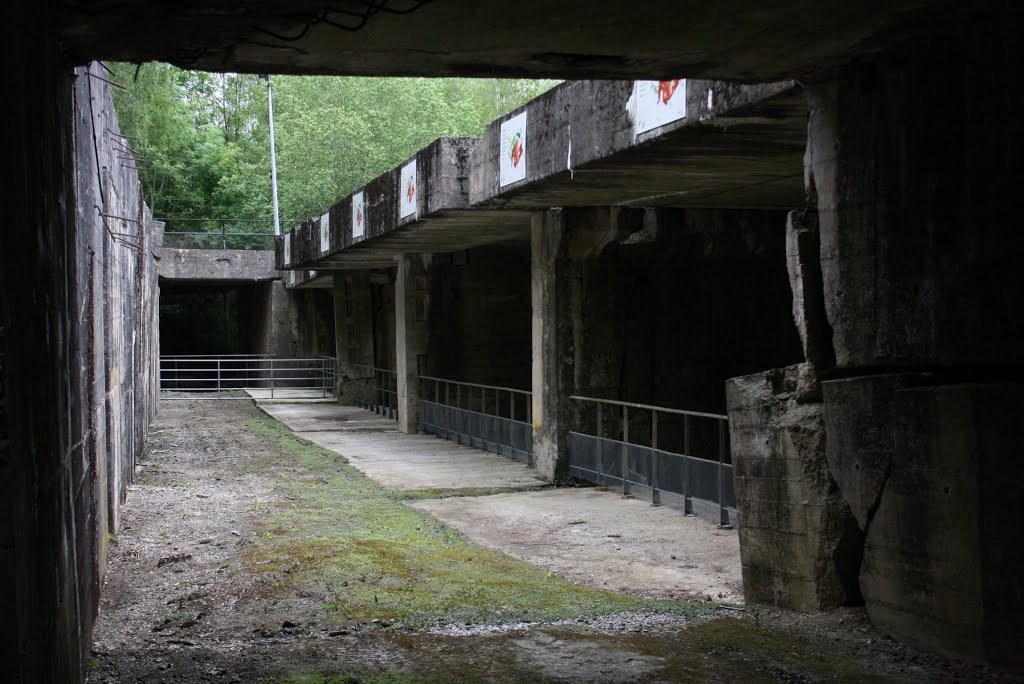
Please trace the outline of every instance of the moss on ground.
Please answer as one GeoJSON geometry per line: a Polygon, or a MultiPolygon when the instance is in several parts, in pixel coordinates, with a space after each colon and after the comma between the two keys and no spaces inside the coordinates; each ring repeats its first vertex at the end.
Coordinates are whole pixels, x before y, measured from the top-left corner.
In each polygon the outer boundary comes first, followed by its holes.
{"type": "Polygon", "coordinates": [[[321,620],[332,622],[383,620],[412,626],[443,622],[497,623],[550,620],[636,610],[698,611],[693,604],[645,599],[578,585],[504,554],[473,545],[453,529],[400,502],[411,497],[409,492],[388,492],[331,451],[301,439],[276,420],[263,416],[246,421],[248,427],[272,442],[280,453],[302,468],[302,474],[280,484],[277,499],[261,519],[262,530],[248,556],[248,570],[271,575],[270,592],[283,596],[298,592],[322,598],[321,620]]]}

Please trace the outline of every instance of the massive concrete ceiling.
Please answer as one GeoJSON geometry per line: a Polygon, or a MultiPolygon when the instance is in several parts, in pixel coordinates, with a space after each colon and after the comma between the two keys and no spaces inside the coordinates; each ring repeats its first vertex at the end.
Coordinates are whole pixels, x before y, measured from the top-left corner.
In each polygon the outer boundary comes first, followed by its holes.
{"type": "Polygon", "coordinates": [[[643,2],[616,0],[288,0],[69,0],[56,8],[65,54],[76,63],[99,59],[139,62],[159,59],[189,68],[217,71],[375,75],[418,75],[521,76],[571,78],[655,78],[696,77],[754,81],[804,77],[831,65],[861,57],[897,40],[954,22],[987,3],[955,3],[948,0],[650,0],[643,2]]]}

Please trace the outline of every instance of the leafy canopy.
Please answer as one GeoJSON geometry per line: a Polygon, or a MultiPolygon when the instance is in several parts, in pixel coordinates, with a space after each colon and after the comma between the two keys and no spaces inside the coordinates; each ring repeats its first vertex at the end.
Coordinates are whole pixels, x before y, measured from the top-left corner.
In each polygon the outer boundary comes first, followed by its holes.
{"type": "MultiPolygon", "coordinates": [[[[283,225],[316,214],[376,176],[394,167],[439,136],[479,136],[488,122],[555,85],[556,81],[528,80],[320,77],[273,76],[273,89],[280,209],[283,225]]],[[[146,196],[158,217],[266,219],[272,216],[267,90],[265,81],[253,75],[192,72],[161,63],[146,63],[137,70],[130,64],[111,65],[127,90],[115,90],[114,97],[122,131],[143,160],[139,165],[146,196]]],[[[169,222],[167,230],[221,230],[221,222],[169,222]]],[[[267,232],[273,222],[229,224],[228,231],[267,232]]]]}

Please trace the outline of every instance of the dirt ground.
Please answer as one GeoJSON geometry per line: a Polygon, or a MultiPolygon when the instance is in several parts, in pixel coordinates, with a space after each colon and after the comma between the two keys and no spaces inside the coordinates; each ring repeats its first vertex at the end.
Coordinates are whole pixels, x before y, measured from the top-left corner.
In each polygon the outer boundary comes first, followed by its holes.
{"type": "Polygon", "coordinates": [[[438,498],[437,490],[392,492],[367,479],[338,455],[300,439],[246,401],[165,401],[125,507],[121,533],[110,538],[110,553],[88,682],[206,682],[375,683],[425,682],[932,681],[1013,681],[1011,676],[913,651],[882,636],[869,625],[862,610],[850,609],[809,617],[702,601],[653,598],[571,581],[573,565],[542,567],[477,544],[406,502],[438,498]]]}

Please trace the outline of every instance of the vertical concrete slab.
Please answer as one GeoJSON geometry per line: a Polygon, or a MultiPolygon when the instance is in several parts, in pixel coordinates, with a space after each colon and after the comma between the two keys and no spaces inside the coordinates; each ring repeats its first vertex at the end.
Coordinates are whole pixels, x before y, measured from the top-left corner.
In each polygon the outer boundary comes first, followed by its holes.
{"type": "Polygon", "coordinates": [[[553,482],[563,479],[568,471],[568,435],[570,427],[569,397],[573,386],[573,327],[570,312],[568,237],[566,214],[562,209],[551,209],[533,215],[531,229],[532,358],[533,446],[534,464],[541,478],[553,482]]]}
{"type": "Polygon", "coordinates": [[[399,430],[404,433],[415,433],[418,429],[418,376],[425,363],[428,343],[429,283],[430,254],[410,254],[397,257],[397,275],[395,287],[396,339],[396,359],[399,430]]]}
{"type": "Polygon", "coordinates": [[[738,524],[745,600],[754,603],[766,603],[800,611],[811,611],[859,602],[860,592],[857,583],[863,537],[847,504],[841,497],[828,468],[822,403],[800,403],[798,390],[803,367],[795,366],[731,379],[726,383],[731,441],[738,509],[738,524]]]}

